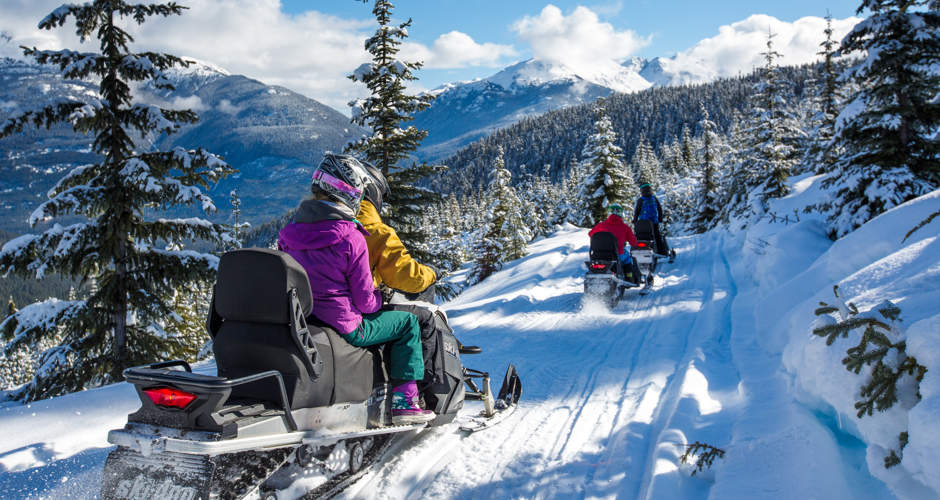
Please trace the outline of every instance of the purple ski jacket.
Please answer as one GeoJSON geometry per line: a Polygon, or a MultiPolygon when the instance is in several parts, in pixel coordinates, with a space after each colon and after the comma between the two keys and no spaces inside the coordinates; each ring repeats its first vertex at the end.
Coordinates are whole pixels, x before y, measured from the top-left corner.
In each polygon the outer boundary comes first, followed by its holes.
{"type": "Polygon", "coordinates": [[[334,327],[340,334],[349,334],[357,328],[362,320],[362,315],[378,311],[382,304],[381,293],[375,289],[369,265],[368,252],[364,236],[365,230],[357,223],[345,220],[325,220],[311,223],[290,223],[279,232],[278,249],[289,254],[303,266],[307,273],[311,285],[313,300],[312,315],[334,327]]]}

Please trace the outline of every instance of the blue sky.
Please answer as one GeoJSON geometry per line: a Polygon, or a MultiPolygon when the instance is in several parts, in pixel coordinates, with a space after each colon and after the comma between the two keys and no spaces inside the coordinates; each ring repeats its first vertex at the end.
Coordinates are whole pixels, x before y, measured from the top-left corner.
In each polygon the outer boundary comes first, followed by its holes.
{"type": "MultiPolygon", "coordinates": [[[[549,3],[558,7],[565,13],[569,13],[578,6],[586,6],[598,14],[600,18],[618,30],[631,30],[643,37],[649,37],[649,44],[639,49],[636,55],[642,57],[672,56],[691,47],[701,40],[716,35],[719,27],[743,20],[754,14],[766,14],[790,23],[806,16],[824,17],[828,10],[834,18],[841,19],[853,16],[861,2],[857,0],[780,0],[776,1],[746,0],[640,0],[585,2],[529,0],[401,0],[394,3],[396,20],[414,19],[409,39],[429,45],[443,33],[454,30],[469,34],[475,41],[514,45],[523,59],[531,55],[531,51],[525,44],[521,44],[511,26],[522,17],[536,15],[549,3]]],[[[357,0],[335,0],[312,2],[308,0],[281,0],[284,13],[297,14],[314,8],[348,18],[371,19],[372,2],[364,3],[357,0]]],[[[436,86],[438,81],[463,80],[490,75],[478,68],[440,71],[426,70],[429,86],[436,86]]]]}
{"type": "MultiPolygon", "coordinates": [[[[580,75],[605,73],[631,57],[675,57],[674,68],[694,70],[703,80],[746,73],[759,63],[769,29],[778,35],[775,48],[784,55],[783,64],[807,63],[816,58],[827,8],[835,19],[837,37],[844,35],[860,19],[853,17],[860,0],[830,0],[828,4],[806,0],[761,1],[623,0],[599,0],[595,3],[535,0],[404,0],[397,3],[394,15],[399,20],[414,18],[409,38],[400,55],[404,59],[426,63],[412,90],[430,89],[451,82],[487,77],[513,63],[533,57],[567,67],[580,75]]],[[[184,15],[149,21],[140,27],[126,23],[136,39],[134,49],[163,51],[208,62],[230,71],[295,90],[348,114],[347,102],[367,93],[364,87],[345,78],[370,57],[362,43],[375,29],[371,0],[367,3],[352,0],[176,0],[189,8],[184,15]]],[[[22,57],[20,45],[49,49],[98,50],[89,44],[79,45],[71,29],[37,30],[37,22],[61,4],[63,0],[1,0],[0,15],[0,56],[22,57]]]]}

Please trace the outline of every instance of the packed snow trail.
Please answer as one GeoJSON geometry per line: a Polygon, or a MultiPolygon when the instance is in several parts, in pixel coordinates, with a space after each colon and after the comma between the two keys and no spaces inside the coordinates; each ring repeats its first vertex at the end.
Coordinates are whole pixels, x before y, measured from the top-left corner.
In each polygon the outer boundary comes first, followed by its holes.
{"type": "MultiPolygon", "coordinates": [[[[900,273],[890,247],[867,244],[886,227],[905,227],[895,219],[921,219],[936,209],[940,194],[911,207],[921,212],[896,214],[859,235],[831,244],[819,224],[809,221],[786,227],[766,227],[767,234],[736,235],[716,232],[673,239],[679,255],[675,263],[661,265],[652,294],[644,296],[631,289],[611,312],[599,305],[580,310],[588,242],[587,230],[569,227],[530,245],[529,254],[444,306],[461,341],[484,348],[483,354],[463,356],[466,366],[489,371],[497,387],[508,363],[515,363],[523,380],[521,407],[499,426],[466,436],[451,425],[403,436],[394,443],[386,460],[341,495],[347,498],[485,498],[766,499],[823,498],[828,500],[939,498],[919,482],[903,476],[901,467],[882,472],[883,451],[863,440],[859,429],[873,421],[856,419],[850,402],[832,406],[809,390],[815,387],[850,395],[858,387],[836,379],[845,375],[839,351],[820,351],[826,344],[809,333],[812,309],[820,298],[827,299],[833,283],[844,283],[846,290],[874,281],[901,286],[905,318],[924,325],[916,341],[931,346],[929,318],[937,319],[934,284],[940,272],[936,235],[898,250],[915,266],[900,273]],[[726,450],[715,466],[694,476],[679,460],[686,444],[698,441],[726,450]],[[791,364],[808,355],[802,381],[784,368],[781,357],[787,338],[800,349],[791,353],[791,364]],[[891,489],[871,471],[893,481],[891,489]],[[894,497],[899,488],[912,493],[894,497]]],[[[109,429],[119,428],[140,404],[130,384],[117,384],[26,405],[0,404],[0,498],[95,498],[98,494],[109,429]]],[[[911,457],[918,459],[926,481],[934,481],[933,412],[926,405],[926,414],[908,414],[924,428],[905,453],[905,468],[911,457]]],[[[940,400],[931,370],[921,387],[926,402],[940,400]]],[[[214,362],[199,365],[199,372],[214,374],[214,362]]],[[[930,359],[932,351],[922,346],[917,358],[930,359]]],[[[478,403],[468,402],[463,413],[474,414],[478,403]]]]}
{"type": "Polygon", "coordinates": [[[448,428],[423,433],[410,448],[347,492],[348,498],[585,498],[608,497],[637,498],[707,498],[709,483],[679,473],[679,458],[687,441],[720,442],[726,439],[737,408],[738,375],[729,354],[730,308],[737,290],[717,238],[677,238],[673,243],[680,255],[675,263],[661,265],[653,292],[645,297],[630,289],[618,306],[608,313],[600,306],[579,311],[588,239],[583,229],[531,245],[529,257],[510,266],[446,305],[454,329],[464,343],[482,345],[483,355],[463,357],[468,366],[488,369],[497,381],[506,362],[515,362],[523,381],[524,393],[520,408],[509,420],[492,429],[465,438],[448,428]]]}

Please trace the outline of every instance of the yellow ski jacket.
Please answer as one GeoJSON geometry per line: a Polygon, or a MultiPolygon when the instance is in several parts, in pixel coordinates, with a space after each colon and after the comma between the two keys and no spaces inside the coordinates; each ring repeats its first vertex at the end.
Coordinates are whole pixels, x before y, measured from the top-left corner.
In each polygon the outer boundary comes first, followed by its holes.
{"type": "Polygon", "coordinates": [[[421,264],[412,258],[397,235],[394,229],[383,223],[378,212],[371,202],[363,199],[361,203],[357,219],[369,233],[366,237],[369,256],[369,261],[374,283],[376,287],[383,283],[389,287],[409,293],[417,293],[423,291],[436,280],[435,272],[429,267],[421,264]]]}

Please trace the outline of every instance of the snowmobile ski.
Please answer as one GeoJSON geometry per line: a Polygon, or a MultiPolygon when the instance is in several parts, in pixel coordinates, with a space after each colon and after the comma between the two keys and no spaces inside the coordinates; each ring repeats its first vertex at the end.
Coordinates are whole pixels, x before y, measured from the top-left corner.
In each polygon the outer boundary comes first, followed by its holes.
{"type": "Polygon", "coordinates": [[[467,385],[475,389],[474,378],[481,378],[483,387],[477,393],[471,392],[466,393],[466,399],[478,399],[484,401],[484,409],[478,414],[459,424],[459,430],[471,433],[491,427],[504,420],[516,410],[522,389],[521,382],[514,366],[509,364],[497,397],[493,399],[490,389],[489,374],[468,369],[470,373],[467,379],[467,385]]]}
{"type": "Polygon", "coordinates": [[[259,498],[273,499],[292,486],[292,479],[299,474],[319,485],[305,494],[314,498],[334,496],[354,482],[389,453],[388,442],[398,443],[404,433],[454,422],[466,399],[482,400],[486,417],[492,419],[514,409],[522,390],[515,368],[510,364],[497,397],[490,391],[489,374],[464,367],[459,355],[481,352],[481,348],[461,345],[446,322],[446,315],[437,314],[441,352],[436,380],[421,396],[437,417],[432,422],[405,426],[392,426],[391,385],[387,377],[387,362],[381,348],[354,347],[326,325],[307,323],[312,307],[312,291],[304,269],[286,253],[265,249],[239,249],[222,255],[206,327],[212,339],[218,375],[195,373],[185,360],[173,360],[125,369],[124,379],[135,388],[142,406],[128,416],[124,427],[110,431],[108,441],[117,447],[109,454],[103,471],[100,497],[104,500],[151,500],[158,498],[193,500],[259,498]]]}

